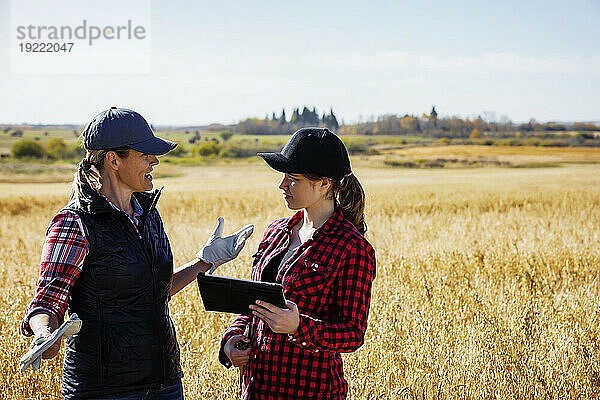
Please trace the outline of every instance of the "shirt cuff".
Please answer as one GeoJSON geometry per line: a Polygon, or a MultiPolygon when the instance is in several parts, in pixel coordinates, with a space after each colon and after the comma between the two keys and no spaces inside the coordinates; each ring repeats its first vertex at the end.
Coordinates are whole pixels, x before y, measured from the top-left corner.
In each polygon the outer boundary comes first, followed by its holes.
{"type": "Polygon", "coordinates": [[[297,331],[293,334],[288,334],[288,340],[294,344],[307,350],[315,352],[318,352],[313,343],[313,338],[312,334],[315,332],[314,320],[308,316],[300,313],[299,319],[299,323],[297,331]]]}
{"type": "Polygon", "coordinates": [[[64,318],[64,314],[61,314],[61,311],[57,309],[51,304],[38,304],[28,309],[26,314],[22,321],[20,326],[21,332],[24,336],[29,337],[34,335],[34,333],[30,326],[29,321],[31,317],[37,314],[42,313],[53,315],[57,318],[59,325],[61,325],[64,318]]]}

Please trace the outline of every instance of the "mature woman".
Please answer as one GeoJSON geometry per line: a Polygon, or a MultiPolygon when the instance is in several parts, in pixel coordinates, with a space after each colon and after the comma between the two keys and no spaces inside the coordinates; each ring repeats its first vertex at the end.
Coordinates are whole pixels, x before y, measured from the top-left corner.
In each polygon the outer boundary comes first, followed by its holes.
{"type": "Polygon", "coordinates": [[[307,128],[296,131],[280,153],[264,153],[258,154],[274,169],[284,174],[280,185],[286,205],[290,210],[299,210],[293,216],[277,220],[269,225],[255,255],[252,271],[252,279],[277,282],[283,285],[288,308],[282,309],[271,304],[259,301],[251,307],[253,316],[239,316],[226,331],[221,342],[220,361],[226,366],[244,366],[241,379],[243,399],[345,399],[347,394],[347,383],[343,377],[341,352],[353,352],[362,345],[366,328],[372,282],[375,277],[375,251],[363,236],[366,230],[364,219],[364,192],[359,182],[352,172],[347,151],[340,139],[327,129],[307,128]]]}
{"type": "MultiPolygon", "coordinates": [[[[235,258],[252,232],[251,225],[228,237],[220,238],[224,221],[220,218],[214,234],[198,254],[199,258],[186,264],[174,272],[171,248],[156,206],[161,190],[153,190],[152,171],[159,162],[156,156],[166,153],[175,147],[175,143],[156,137],[142,116],[131,110],[113,107],[97,115],[82,132],[86,156],[78,166],[74,181],[71,201],[53,219],[48,229],[42,253],[40,275],[35,296],[27,310],[21,328],[25,336],[46,337],[58,327],[66,312],[77,313],[82,321],[82,328],[78,335],[67,340],[63,371],[63,397],[67,399],[183,399],[178,345],[173,324],[169,315],[168,303],[171,297],[193,280],[200,271],[207,271],[235,258]]],[[[44,353],[44,358],[52,358],[58,353],[60,342],[44,353]]]]}

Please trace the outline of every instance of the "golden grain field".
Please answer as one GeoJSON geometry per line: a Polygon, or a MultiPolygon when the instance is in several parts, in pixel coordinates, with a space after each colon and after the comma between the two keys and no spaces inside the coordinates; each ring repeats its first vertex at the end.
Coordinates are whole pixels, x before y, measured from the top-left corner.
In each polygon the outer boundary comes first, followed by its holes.
{"type": "MultiPolygon", "coordinates": [[[[542,169],[405,170],[361,167],[355,172],[367,190],[367,236],[377,251],[377,270],[366,343],[358,352],[344,356],[351,399],[600,399],[600,165],[581,165],[542,169]]],[[[19,322],[34,290],[44,232],[51,217],[68,199],[69,184],[0,184],[0,397],[8,399],[59,399],[61,358],[44,362],[41,370],[18,373],[18,360],[30,343],[18,333],[19,322]]],[[[188,168],[182,177],[156,180],[167,187],[159,205],[178,265],[188,261],[206,239],[219,215],[226,218],[226,233],[252,222],[257,230],[238,259],[220,268],[219,274],[248,278],[251,257],[269,221],[287,214],[277,188],[279,176],[260,163],[241,167],[231,166],[188,168]]],[[[194,283],[173,298],[171,309],[183,355],[185,392],[188,399],[235,399],[238,395],[238,375],[235,369],[226,370],[217,362],[217,348],[222,332],[233,316],[205,312],[194,283]]]]}

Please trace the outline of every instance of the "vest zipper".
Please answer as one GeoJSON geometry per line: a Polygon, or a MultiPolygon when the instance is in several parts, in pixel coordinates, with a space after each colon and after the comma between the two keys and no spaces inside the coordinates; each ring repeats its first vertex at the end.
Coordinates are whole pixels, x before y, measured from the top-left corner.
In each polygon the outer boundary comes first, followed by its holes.
{"type": "MultiPolygon", "coordinates": [[[[151,249],[148,249],[143,239],[146,228],[147,216],[154,210],[164,187],[162,187],[156,194],[151,203],[150,207],[143,214],[140,218],[140,224],[139,222],[141,239],[140,239],[142,246],[146,252],[150,261],[150,267],[153,285],[153,297],[157,299],[158,293],[156,280],[155,266],[152,257],[151,249]]],[[[166,378],[165,373],[165,353],[166,339],[164,336],[164,330],[159,328],[156,324],[156,319],[154,328],[156,333],[158,330],[161,359],[161,380],[159,386],[162,389],[165,385],[166,378]]],[[[162,303],[161,302],[160,307],[161,316],[164,320],[165,317],[162,303]]],[[[162,300],[162,295],[161,297],[157,300],[162,300]]],[[[154,307],[157,307],[156,303],[154,307]]]]}
{"type": "MultiPolygon", "coordinates": [[[[151,205],[148,210],[144,210],[144,213],[140,216],[138,230],[133,226],[133,222],[125,215],[120,216],[128,221],[125,223],[129,225],[129,229],[133,230],[140,243],[141,247],[145,253],[149,262],[150,270],[152,277],[152,286],[153,298],[157,300],[161,299],[156,297],[158,293],[156,279],[155,266],[153,261],[151,249],[148,248],[144,240],[144,234],[146,230],[146,226],[147,216],[153,211],[155,207],[161,192],[158,192],[151,203],[151,205]]],[[[154,331],[159,334],[159,344],[161,352],[161,373],[159,387],[162,388],[165,386],[164,382],[166,381],[165,370],[165,356],[164,351],[166,338],[165,339],[163,330],[157,326],[156,320],[154,320],[154,331]]],[[[118,214],[123,214],[123,213],[117,210],[118,214]]],[[[157,304],[154,305],[156,310],[157,304]]],[[[164,319],[164,311],[162,316],[164,319]]],[[[161,306],[161,310],[156,311],[163,311],[161,306]]]]}

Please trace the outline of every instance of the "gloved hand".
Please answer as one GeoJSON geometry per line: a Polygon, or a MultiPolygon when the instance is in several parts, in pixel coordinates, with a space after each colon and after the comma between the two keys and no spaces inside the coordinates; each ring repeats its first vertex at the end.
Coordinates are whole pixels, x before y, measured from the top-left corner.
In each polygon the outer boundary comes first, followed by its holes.
{"type": "Polygon", "coordinates": [[[223,238],[224,219],[219,216],[217,224],[213,232],[209,238],[206,244],[196,255],[197,258],[212,265],[209,274],[214,272],[216,268],[224,263],[234,259],[244,247],[246,239],[253,233],[254,225],[247,225],[231,235],[223,238]]]}
{"type": "Polygon", "coordinates": [[[82,321],[78,317],[76,313],[73,313],[68,320],[63,323],[58,329],[48,336],[37,337],[32,344],[32,346],[26,354],[20,359],[20,370],[23,371],[30,367],[35,370],[40,368],[43,355],[48,349],[57,343],[60,349],[60,340],[77,334],[80,330],[82,325],[82,321]]]}

